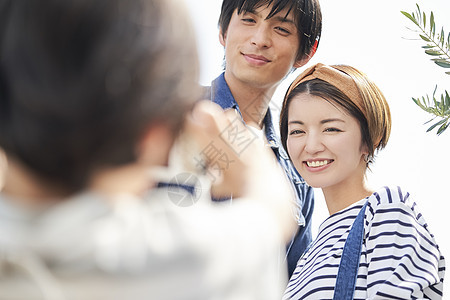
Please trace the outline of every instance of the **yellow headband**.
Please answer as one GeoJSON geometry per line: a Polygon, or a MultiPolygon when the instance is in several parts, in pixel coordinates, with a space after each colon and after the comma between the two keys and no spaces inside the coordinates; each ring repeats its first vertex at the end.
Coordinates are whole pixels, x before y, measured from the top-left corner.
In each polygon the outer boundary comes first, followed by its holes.
{"type": "Polygon", "coordinates": [[[364,107],[363,101],[360,93],[354,80],[347,74],[339,69],[339,66],[329,66],[319,63],[315,65],[310,67],[300,74],[293,82],[290,86],[286,94],[286,98],[297,86],[303,82],[308,81],[314,79],[320,79],[324,81],[329,83],[337,88],[347,96],[361,111],[367,119],[366,111],[364,107]]]}

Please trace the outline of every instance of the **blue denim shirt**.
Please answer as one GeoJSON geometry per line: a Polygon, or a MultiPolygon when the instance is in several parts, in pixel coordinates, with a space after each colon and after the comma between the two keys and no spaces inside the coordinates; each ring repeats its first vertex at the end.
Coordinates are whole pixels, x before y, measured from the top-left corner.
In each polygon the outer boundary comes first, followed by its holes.
{"type": "MultiPolygon", "coordinates": [[[[290,180],[296,193],[297,199],[297,210],[296,217],[299,228],[287,247],[286,261],[287,260],[289,276],[291,276],[296,266],[297,262],[312,240],[311,225],[311,220],[314,204],[314,200],[313,189],[306,184],[301,176],[297,172],[284,149],[275,131],[272,120],[270,109],[267,112],[263,121],[265,130],[265,134],[270,145],[278,161],[284,169],[290,180]]],[[[224,73],[223,73],[211,83],[211,87],[207,87],[205,97],[220,105],[223,109],[235,108],[241,115],[240,109],[231,92],[228,85],[225,80],[224,73]]]]}

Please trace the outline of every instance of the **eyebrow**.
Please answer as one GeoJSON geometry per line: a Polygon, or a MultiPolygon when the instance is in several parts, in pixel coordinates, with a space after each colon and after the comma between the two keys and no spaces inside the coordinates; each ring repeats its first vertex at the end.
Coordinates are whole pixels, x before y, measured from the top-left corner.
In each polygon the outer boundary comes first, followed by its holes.
{"type": "Polygon", "coordinates": [[[295,24],[293,20],[289,18],[284,17],[276,15],[277,16],[274,16],[270,19],[274,19],[276,21],[284,23],[288,23],[294,25],[295,27],[295,24]]]}
{"type": "MultiPolygon", "coordinates": [[[[324,124],[332,122],[340,122],[345,123],[345,121],[341,119],[337,118],[328,118],[330,119],[325,119],[320,121],[320,124],[324,124]]],[[[304,122],[297,120],[292,121],[288,122],[288,125],[293,124],[305,125],[304,124],[304,122]]]]}
{"type": "MultiPolygon", "coordinates": [[[[283,17],[277,14],[277,15],[270,17],[272,18],[268,18],[268,19],[272,19],[279,22],[292,24],[293,25],[295,26],[296,25],[293,19],[287,17],[283,17]]],[[[243,11],[243,15],[244,14],[248,13],[253,14],[259,17],[262,17],[260,13],[259,13],[253,9],[249,11],[243,11]]],[[[267,18],[265,19],[267,20],[267,18]]]]}

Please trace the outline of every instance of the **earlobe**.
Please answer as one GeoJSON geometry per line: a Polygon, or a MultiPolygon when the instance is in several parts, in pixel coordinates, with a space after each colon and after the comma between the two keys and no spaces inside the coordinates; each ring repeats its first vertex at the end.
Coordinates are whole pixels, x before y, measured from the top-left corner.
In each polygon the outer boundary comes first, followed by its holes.
{"type": "Polygon", "coordinates": [[[314,55],[308,55],[310,54],[306,55],[301,59],[297,60],[294,64],[294,68],[299,68],[307,64],[312,57],[314,55]]]}
{"type": "Polygon", "coordinates": [[[219,38],[220,44],[224,47],[226,47],[226,32],[224,35],[221,28],[220,30],[219,33],[219,38]]]}
{"type": "Polygon", "coordinates": [[[304,57],[306,58],[303,58],[299,60],[296,61],[293,66],[295,68],[299,68],[305,65],[310,59],[309,57],[304,57]]]}
{"type": "Polygon", "coordinates": [[[295,68],[299,68],[307,64],[312,57],[313,55],[309,54],[307,55],[306,55],[302,58],[298,60],[295,62],[293,67],[295,68]]]}
{"type": "Polygon", "coordinates": [[[362,158],[367,165],[369,163],[371,159],[369,153],[367,145],[363,145],[361,150],[362,158]]]}
{"type": "Polygon", "coordinates": [[[307,64],[309,61],[315,54],[317,50],[318,45],[318,41],[317,39],[312,47],[310,52],[301,59],[296,61],[294,65],[294,68],[298,68],[303,66],[307,64]]]}

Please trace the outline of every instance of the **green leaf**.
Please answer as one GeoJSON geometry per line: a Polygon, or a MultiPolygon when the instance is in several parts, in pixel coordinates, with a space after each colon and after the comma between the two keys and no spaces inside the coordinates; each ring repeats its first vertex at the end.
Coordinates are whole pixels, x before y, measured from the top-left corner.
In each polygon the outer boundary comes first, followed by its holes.
{"type": "Polygon", "coordinates": [[[415,103],[415,104],[419,106],[422,110],[427,111],[427,106],[425,102],[425,98],[423,97],[422,96],[423,105],[420,98],[414,99],[416,98],[412,98],[412,99],[415,103]]]}
{"type": "Polygon", "coordinates": [[[419,22],[417,23],[421,23],[422,18],[421,15],[421,11],[419,6],[416,2],[417,12],[417,19],[414,15],[414,14],[413,12],[413,17],[415,17],[415,19],[419,22]]]}
{"type": "Polygon", "coordinates": [[[435,96],[433,99],[434,103],[434,107],[437,108],[440,106],[440,102],[437,100],[436,100],[435,96]]]}
{"type": "Polygon", "coordinates": [[[425,50],[425,53],[429,55],[435,56],[439,56],[443,54],[439,51],[435,50],[428,49],[430,50],[425,50]]]}
{"type": "MultiPolygon", "coordinates": [[[[421,11],[420,6],[416,3],[417,10],[411,13],[401,11],[401,13],[417,26],[418,26],[420,34],[418,34],[421,39],[426,42],[426,45],[422,46],[422,48],[426,54],[432,56],[431,60],[440,67],[450,69],[450,32],[445,39],[445,34],[443,26],[436,34],[436,26],[434,12],[431,11],[427,23],[427,18],[426,13],[421,11]],[[426,26],[428,22],[429,27],[426,26]]],[[[424,123],[429,125],[427,132],[437,128],[437,134],[439,135],[450,127],[450,98],[449,94],[446,90],[444,94],[436,95],[437,85],[434,90],[432,96],[428,95],[412,99],[416,105],[433,116],[430,120],[424,123]]],[[[450,70],[444,73],[450,76],[450,70]]]]}
{"type": "Polygon", "coordinates": [[[444,97],[445,96],[441,95],[441,99],[439,107],[442,115],[443,115],[446,109],[445,104],[444,97]]]}
{"type": "Polygon", "coordinates": [[[439,66],[445,68],[450,68],[450,62],[448,62],[445,60],[435,60],[434,62],[439,66]]]}
{"type": "Polygon", "coordinates": [[[430,127],[428,128],[427,132],[429,132],[435,128],[436,127],[440,125],[441,125],[447,121],[444,119],[436,123],[430,127]]]}
{"type": "Polygon", "coordinates": [[[413,98],[415,101],[416,105],[418,105],[423,111],[427,111],[427,109],[426,105],[424,105],[421,101],[420,103],[419,99],[415,99],[413,98]]]}
{"type": "Polygon", "coordinates": [[[427,124],[436,119],[435,118],[435,117],[425,122],[423,125],[427,124]]]}
{"type": "Polygon", "coordinates": [[[431,60],[435,62],[435,61],[446,62],[448,61],[444,58],[438,57],[440,58],[431,58],[431,60]]]}
{"type": "MultiPolygon", "coordinates": [[[[435,36],[435,29],[436,27],[434,23],[434,19],[432,24],[431,19],[430,21],[430,37],[431,36],[434,40],[435,36]]],[[[433,16],[433,12],[431,12],[431,14],[430,18],[431,18],[431,16],[435,17],[433,16]]]]}
{"type": "Polygon", "coordinates": [[[430,18],[430,27],[433,28],[435,27],[434,16],[433,11],[431,11],[430,18]]]}
{"type": "Polygon", "coordinates": [[[437,135],[439,135],[445,131],[448,127],[450,124],[450,123],[446,123],[442,125],[441,126],[438,130],[437,133],[437,135]]]}
{"type": "Polygon", "coordinates": [[[447,110],[448,112],[449,108],[449,103],[445,100],[447,100],[444,94],[441,94],[441,100],[442,112],[444,116],[447,110]]]}
{"type": "Polygon", "coordinates": [[[425,97],[422,97],[422,102],[425,109],[428,107],[429,100],[429,96],[427,94],[425,99],[425,97]]]}
{"type": "Polygon", "coordinates": [[[427,42],[432,42],[429,38],[423,35],[419,34],[419,35],[421,38],[423,40],[427,42]]]}
{"type": "Polygon", "coordinates": [[[401,11],[401,13],[409,19],[418,26],[420,25],[418,23],[413,16],[410,16],[412,15],[404,11],[401,11]]]}

